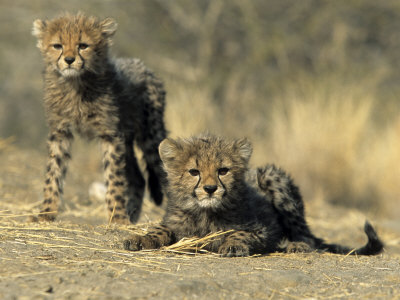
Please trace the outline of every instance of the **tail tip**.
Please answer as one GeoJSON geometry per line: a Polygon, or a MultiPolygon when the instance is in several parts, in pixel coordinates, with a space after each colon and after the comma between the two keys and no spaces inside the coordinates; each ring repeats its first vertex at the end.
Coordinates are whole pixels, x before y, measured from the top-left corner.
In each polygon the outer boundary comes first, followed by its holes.
{"type": "Polygon", "coordinates": [[[384,247],[384,245],[380,239],[379,238],[374,228],[369,222],[367,219],[364,226],[364,230],[368,238],[368,247],[371,252],[371,254],[378,254],[382,252],[384,247]]]}

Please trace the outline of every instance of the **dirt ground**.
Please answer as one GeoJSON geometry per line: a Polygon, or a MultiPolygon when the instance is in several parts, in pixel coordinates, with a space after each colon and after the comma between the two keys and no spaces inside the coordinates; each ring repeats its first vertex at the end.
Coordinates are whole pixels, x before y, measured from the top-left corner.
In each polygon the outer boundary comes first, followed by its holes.
{"type": "MultiPolygon", "coordinates": [[[[400,299],[400,219],[390,221],[383,216],[367,216],[376,227],[386,246],[384,254],[373,257],[361,257],[314,253],[308,254],[276,254],[243,258],[221,258],[214,254],[183,254],[170,251],[144,251],[133,253],[123,250],[121,241],[133,230],[146,227],[147,222],[160,220],[163,210],[146,200],[139,226],[108,226],[104,203],[88,196],[88,187],[92,182],[102,179],[100,159],[95,145],[88,145],[74,156],[66,183],[63,210],[55,223],[31,223],[26,220],[42,200],[42,180],[44,176],[45,151],[25,151],[9,147],[0,151],[0,299],[247,299],[400,299]]],[[[317,203],[306,203],[307,218],[314,232],[329,241],[346,244],[356,247],[366,242],[362,228],[366,216],[359,211],[329,206],[322,201],[317,203]]]]}

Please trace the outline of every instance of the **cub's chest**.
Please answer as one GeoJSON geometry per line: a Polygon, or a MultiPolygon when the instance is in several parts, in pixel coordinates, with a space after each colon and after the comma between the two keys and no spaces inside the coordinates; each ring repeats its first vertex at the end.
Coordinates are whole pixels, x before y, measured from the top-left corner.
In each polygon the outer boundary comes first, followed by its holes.
{"type": "Polygon", "coordinates": [[[56,98],[52,97],[48,97],[46,100],[47,114],[50,122],[53,126],[60,127],[67,127],[76,131],[80,134],[90,138],[98,135],[105,134],[105,131],[112,131],[116,130],[118,122],[118,111],[112,101],[109,97],[100,97],[96,98],[90,97],[86,97],[72,90],[68,93],[65,93],[56,98]]]}

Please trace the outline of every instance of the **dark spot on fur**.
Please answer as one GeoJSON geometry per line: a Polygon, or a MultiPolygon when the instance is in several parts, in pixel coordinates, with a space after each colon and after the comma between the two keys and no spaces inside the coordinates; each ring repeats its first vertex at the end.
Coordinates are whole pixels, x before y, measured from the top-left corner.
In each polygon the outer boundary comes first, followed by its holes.
{"type": "Polygon", "coordinates": [[[118,166],[122,164],[124,162],[124,158],[122,157],[118,158],[120,159],[115,160],[115,164],[118,166]]]}
{"type": "Polygon", "coordinates": [[[112,143],[113,142],[113,138],[111,136],[107,135],[101,135],[100,138],[106,142],[112,143]]]}
{"type": "Polygon", "coordinates": [[[56,158],[56,162],[59,167],[60,167],[62,162],[61,157],[57,156],[56,158]]]}
{"type": "Polygon", "coordinates": [[[121,202],[125,202],[124,198],[120,195],[116,195],[114,198],[116,201],[121,202]]]}

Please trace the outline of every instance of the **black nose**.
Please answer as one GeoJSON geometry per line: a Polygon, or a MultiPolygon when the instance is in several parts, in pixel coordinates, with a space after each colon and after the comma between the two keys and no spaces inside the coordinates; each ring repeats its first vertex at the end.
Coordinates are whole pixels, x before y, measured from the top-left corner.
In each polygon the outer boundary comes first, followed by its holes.
{"type": "Polygon", "coordinates": [[[211,195],[213,193],[217,190],[217,186],[215,185],[206,185],[203,187],[206,192],[211,195]]]}
{"type": "Polygon", "coordinates": [[[71,64],[75,61],[75,57],[65,57],[64,59],[67,64],[70,65],[71,64]]]}

